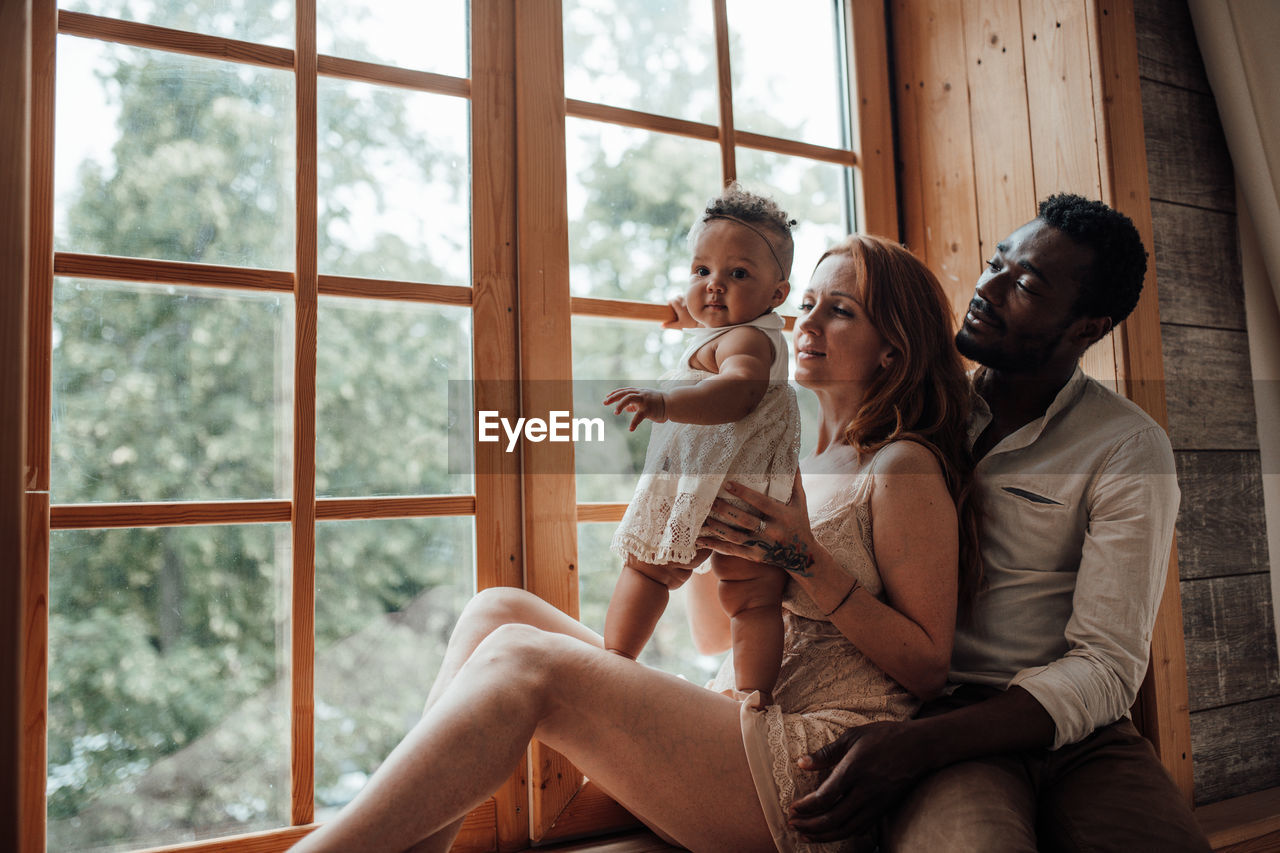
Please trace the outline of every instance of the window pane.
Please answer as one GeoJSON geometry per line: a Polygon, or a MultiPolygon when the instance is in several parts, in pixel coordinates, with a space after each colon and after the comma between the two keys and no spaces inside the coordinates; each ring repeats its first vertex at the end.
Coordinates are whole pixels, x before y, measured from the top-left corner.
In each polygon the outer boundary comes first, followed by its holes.
{"type": "MultiPolygon", "coordinates": [[[[470,474],[450,474],[450,381],[455,379],[455,390],[468,387],[471,374],[471,316],[466,307],[338,298],[321,298],[318,331],[316,485],[319,496],[404,495],[469,493],[473,487],[470,474]]],[[[454,447],[454,471],[471,471],[469,446],[462,457],[454,447]]]]}
{"type": "Polygon", "coordinates": [[[828,248],[849,234],[851,227],[848,219],[850,170],[840,165],[738,147],[737,164],[740,180],[747,187],[768,194],[800,224],[793,230],[795,252],[791,280],[791,293],[782,311],[793,314],[819,258],[828,248]]]}
{"type": "Polygon", "coordinates": [[[54,287],[53,334],[52,500],[56,503],[129,501],[255,499],[289,496],[291,476],[293,301],[288,295],[166,286],[57,279],[54,287]]]}
{"type": "Polygon", "coordinates": [[[318,89],[319,272],[327,274],[466,285],[470,276],[470,219],[468,121],[468,100],[320,77],[318,89]]]}
{"type": "Polygon", "coordinates": [[[717,72],[712,5],[704,0],[565,0],[563,10],[566,97],[712,124],[718,123],[717,72]]]}
{"type": "Polygon", "coordinates": [[[62,851],[137,848],[288,825],[290,796],[289,591],[289,530],[287,525],[52,532],[50,546],[50,619],[48,797],[48,849],[62,851]]]}
{"type": "Polygon", "coordinates": [[[320,0],[316,7],[318,51],[323,54],[393,65],[461,77],[469,76],[468,0],[366,0],[360,2],[320,0]]]}
{"type": "Polygon", "coordinates": [[[570,241],[571,285],[574,295],[664,302],[686,289],[690,253],[685,242],[688,229],[721,185],[719,151],[714,143],[569,118],[567,124],[568,194],[570,241]]]}
{"type": "Polygon", "coordinates": [[[843,97],[841,54],[835,16],[842,13],[843,4],[827,0],[792,0],[786,4],[785,14],[780,14],[776,0],[728,0],[733,86],[734,124],[739,129],[833,147],[846,146],[845,120],[848,110],[843,97]]]}
{"type": "Polygon", "coordinates": [[[371,773],[417,721],[460,611],[474,593],[473,522],[472,517],[324,522],[317,525],[316,662],[316,820],[327,820],[362,788],[371,773]]]}
{"type": "Polygon", "coordinates": [[[643,466],[651,424],[646,421],[633,432],[628,432],[631,414],[616,415],[600,402],[613,389],[626,386],[655,387],[660,376],[673,368],[684,346],[684,334],[676,330],[665,330],[656,324],[591,317],[573,317],[572,338],[574,389],[574,416],[581,418],[602,418],[605,424],[604,441],[579,442],[575,444],[575,466],[577,473],[577,500],[581,502],[604,501],[629,501],[643,466]]]}
{"type": "Polygon", "coordinates": [[[294,263],[294,80],[291,72],[207,60],[63,36],[58,41],[55,188],[55,246],[58,250],[194,262],[290,269],[294,263]]]}
{"type": "MultiPolygon", "coordinates": [[[[706,683],[718,669],[724,655],[701,655],[695,649],[688,624],[685,590],[681,588],[672,594],[667,608],[639,659],[643,663],[684,677],[699,685],[706,683]]],[[[621,567],[621,559],[609,549],[617,523],[584,523],[578,525],[579,585],[581,621],[598,633],[603,633],[606,610],[621,567]]]]}
{"type": "Polygon", "coordinates": [[[69,11],[82,12],[240,40],[290,47],[294,44],[293,4],[276,0],[222,0],[218,2],[179,3],[171,2],[138,2],[134,0],[65,0],[58,5],[69,11]]]}

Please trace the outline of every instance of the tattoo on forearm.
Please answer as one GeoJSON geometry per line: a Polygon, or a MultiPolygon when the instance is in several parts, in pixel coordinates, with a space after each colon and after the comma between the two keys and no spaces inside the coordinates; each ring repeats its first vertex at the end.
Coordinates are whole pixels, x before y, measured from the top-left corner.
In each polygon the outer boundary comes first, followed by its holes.
{"type": "Polygon", "coordinates": [[[794,536],[791,544],[776,543],[767,543],[761,540],[751,540],[745,543],[749,546],[759,546],[764,550],[764,563],[779,567],[792,574],[801,577],[811,577],[810,567],[815,563],[814,557],[809,553],[806,544],[800,541],[798,536],[794,536]]]}

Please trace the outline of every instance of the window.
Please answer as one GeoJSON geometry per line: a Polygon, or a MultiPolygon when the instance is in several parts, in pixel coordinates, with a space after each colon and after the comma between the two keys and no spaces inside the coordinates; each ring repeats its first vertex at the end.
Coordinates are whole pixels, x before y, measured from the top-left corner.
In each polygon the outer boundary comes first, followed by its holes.
{"type": "MultiPolygon", "coordinates": [[[[247,0],[162,4],[69,0],[60,11],[42,3],[34,33],[50,66],[37,68],[33,247],[50,246],[48,268],[33,277],[33,306],[47,305],[47,333],[32,338],[31,363],[51,365],[51,380],[30,383],[32,470],[52,501],[47,556],[30,582],[48,590],[47,717],[47,762],[25,770],[25,798],[44,814],[50,850],[134,849],[221,838],[219,849],[278,849],[346,802],[417,716],[454,619],[477,587],[520,583],[598,627],[614,576],[606,539],[631,491],[643,436],[629,443],[631,465],[592,456],[592,446],[475,444],[464,424],[478,409],[540,416],[557,409],[604,416],[576,396],[594,383],[654,379],[672,350],[655,323],[685,263],[684,229],[725,178],[769,191],[802,222],[793,282],[802,283],[822,246],[855,225],[897,219],[864,150],[887,114],[855,122],[849,106],[885,58],[880,11],[828,0],[800,2],[791,31],[763,30],[767,4],[733,0],[466,0],[348,4],[247,0]],[[821,63],[804,69],[769,58],[769,49],[821,63]],[[857,33],[878,46],[847,67],[857,33]]],[[[521,775],[469,820],[458,847],[478,850],[587,832],[626,819],[558,758],[535,746],[525,797],[521,775]]],[[[672,635],[653,644],[664,665],[701,672],[674,618],[672,635]]]]}

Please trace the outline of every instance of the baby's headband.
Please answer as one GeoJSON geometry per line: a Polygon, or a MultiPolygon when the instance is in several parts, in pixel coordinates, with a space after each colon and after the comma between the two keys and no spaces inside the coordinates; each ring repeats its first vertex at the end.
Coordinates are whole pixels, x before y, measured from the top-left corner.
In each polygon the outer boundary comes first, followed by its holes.
{"type": "Polygon", "coordinates": [[[759,229],[748,222],[734,216],[722,213],[707,213],[702,218],[703,222],[715,219],[722,219],[732,221],[745,227],[758,235],[765,243],[778,266],[783,280],[788,279],[788,274],[767,236],[759,229]]]}

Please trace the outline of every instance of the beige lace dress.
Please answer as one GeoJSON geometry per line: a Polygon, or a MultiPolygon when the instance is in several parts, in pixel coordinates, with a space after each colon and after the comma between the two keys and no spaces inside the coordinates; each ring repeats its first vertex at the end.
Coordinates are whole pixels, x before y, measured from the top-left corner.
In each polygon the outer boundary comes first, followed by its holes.
{"type": "MultiPolygon", "coordinates": [[[[800,420],[795,394],[788,381],[788,358],[782,317],[770,312],[750,322],[733,326],[696,329],[675,370],[662,377],[663,389],[695,383],[715,374],[690,367],[689,360],[698,349],[734,328],[751,325],[768,335],[774,349],[767,392],[754,409],[737,422],[707,425],[667,422],[653,425],[643,473],[612,542],[612,550],[650,564],[689,563],[697,551],[694,541],[723,483],[729,478],[784,502],[790,498],[798,460],[800,420]]],[[[709,561],[699,569],[709,570],[709,561]]]]}
{"type": "MultiPolygon", "coordinates": [[[[793,578],[786,588],[784,600],[785,644],[781,671],[773,692],[776,704],[760,707],[755,693],[743,703],[741,719],[744,744],[759,797],[779,851],[803,853],[859,850],[856,841],[816,844],[803,842],[787,829],[786,816],[791,801],[812,791],[819,782],[818,774],[801,771],[795,760],[828,744],[849,727],[881,720],[902,720],[914,714],[919,701],[876,666],[833,626],[793,578]]],[[[875,463],[874,457],[860,474],[820,507],[810,509],[813,534],[851,576],[856,576],[868,591],[883,598],[883,586],[875,563],[870,505],[875,463]]],[[[709,688],[732,693],[734,672],[730,655],[709,688]]]]}

